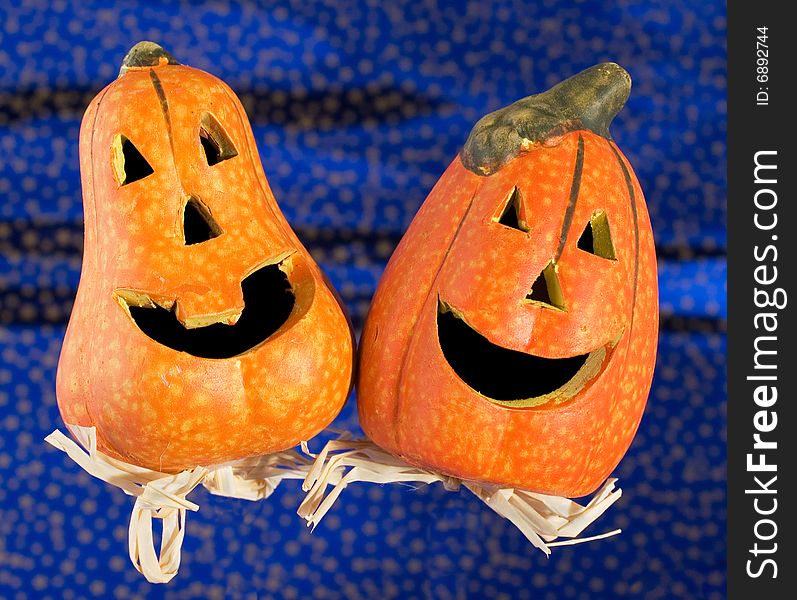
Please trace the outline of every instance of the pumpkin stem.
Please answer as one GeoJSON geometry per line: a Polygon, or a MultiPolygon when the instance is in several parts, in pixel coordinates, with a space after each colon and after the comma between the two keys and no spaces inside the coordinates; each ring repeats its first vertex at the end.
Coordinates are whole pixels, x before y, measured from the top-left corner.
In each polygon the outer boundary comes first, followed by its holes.
{"type": "Polygon", "coordinates": [[[469,135],[461,154],[463,165],[478,175],[488,175],[498,170],[505,164],[535,143],[542,143],[552,137],[576,130],[589,130],[610,140],[608,126],[629,97],[631,86],[630,75],[616,63],[602,63],[585,70],[561,82],[546,92],[524,98],[508,106],[487,115],[478,121],[469,135]]]}
{"type": "Polygon", "coordinates": [[[128,52],[124,58],[119,73],[119,77],[123,76],[129,69],[134,68],[155,67],[162,64],[179,65],[180,63],[169,53],[158,44],[150,41],[141,41],[134,45],[128,52]]]}

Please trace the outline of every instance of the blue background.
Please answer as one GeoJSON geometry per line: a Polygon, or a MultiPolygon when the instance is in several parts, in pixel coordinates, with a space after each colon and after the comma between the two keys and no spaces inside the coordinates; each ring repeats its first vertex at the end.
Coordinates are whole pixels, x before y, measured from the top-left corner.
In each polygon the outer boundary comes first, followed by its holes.
{"type": "MultiPolygon", "coordinates": [[[[724,2],[379,2],[205,3],[55,1],[0,7],[0,597],[208,598],[239,597],[329,598],[616,598],[722,598],[725,584],[725,226],[726,24],[724,2]],[[633,446],[617,471],[625,496],[588,534],[623,527],[622,536],[588,545],[556,549],[549,559],[528,544],[519,532],[469,494],[445,492],[442,487],[352,486],[313,534],[294,513],[302,495],[296,482],[288,482],[270,500],[258,503],[216,498],[199,489],[191,498],[203,508],[189,517],[180,575],[167,586],[150,586],[129,564],[126,552],[127,522],[132,501],[118,490],[93,479],[41,440],[60,423],[53,391],[57,355],[79,276],[82,241],[82,216],[77,143],[81,114],[93,95],[114,78],[126,50],[141,38],[160,42],[182,62],[217,74],[240,95],[251,118],[266,173],[287,218],[340,291],[358,330],[386,260],[422,201],[480,116],[596,63],[611,59],[628,68],[635,82],[630,101],[612,125],[613,135],[634,166],[647,197],[659,254],[662,319],[657,371],[647,411],[633,446]]],[[[351,399],[334,426],[356,429],[356,407],[351,399]]]]}

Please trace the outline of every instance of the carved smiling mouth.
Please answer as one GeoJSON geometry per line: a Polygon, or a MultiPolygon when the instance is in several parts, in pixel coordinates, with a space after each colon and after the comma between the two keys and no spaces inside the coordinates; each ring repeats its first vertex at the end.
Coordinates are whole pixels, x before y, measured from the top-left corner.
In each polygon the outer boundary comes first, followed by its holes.
{"type": "Polygon", "coordinates": [[[538,406],[552,401],[557,403],[570,399],[602,371],[619,339],[619,335],[610,343],[588,353],[560,359],[551,359],[513,350],[494,344],[471,327],[446,304],[440,301],[437,316],[438,339],[445,358],[456,374],[471,388],[496,403],[519,408],[538,406]]]}
{"type": "Polygon", "coordinates": [[[281,263],[265,265],[248,276],[241,282],[244,301],[244,308],[235,324],[215,323],[201,327],[187,328],[177,318],[175,313],[176,303],[172,302],[168,308],[159,305],[144,294],[130,292],[117,289],[116,296],[128,309],[131,317],[142,332],[155,341],[169,348],[203,358],[223,359],[239,355],[259,345],[280,328],[289,318],[295,303],[295,296],[287,274],[280,268],[281,263]]]}

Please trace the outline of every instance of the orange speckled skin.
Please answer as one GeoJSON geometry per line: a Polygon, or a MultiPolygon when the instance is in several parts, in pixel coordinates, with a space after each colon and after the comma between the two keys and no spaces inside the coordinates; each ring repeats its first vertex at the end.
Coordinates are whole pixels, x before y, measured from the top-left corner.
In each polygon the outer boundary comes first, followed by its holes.
{"type": "Polygon", "coordinates": [[[361,338],[357,404],[363,429],[376,443],[411,463],[465,479],[572,497],[588,494],[603,482],[625,454],[637,429],[649,392],[655,359],[658,324],[656,260],[652,232],[643,195],[631,168],[612,142],[587,130],[571,132],[525,151],[491,176],[479,176],[466,169],[458,156],[432,190],[391,259],[378,288],[361,338]],[[459,310],[468,324],[496,345],[549,358],[561,358],[584,354],[622,337],[601,365],[601,370],[570,400],[527,408],[499,406],[464,383],[449,366],[438,343],[436,319],[439,298],[459,310]],[[566,237],[557,266],[566,312],[524,302],[532,283],[557,253],[563,230],[566,237]],[[617,261],[611,261],[578,249],[576,242],[593,212],[605,209],[610,223],[617,261]],[[496,223],[515,185],[523,198],[519,216],[531,227],[528,233],[496,223]],[[583,141],[584,155],[581,182],[570,227],[564,227],[580,136],[583,141]]]}
{"type": "Polygon", "coordinates": [[[98,449],[114,458],[167,473],[282,450],[315,436],[338,414],[351,388],[354,340],[346,316],[325,279],[280,212],[265,177],[247,117],[237,97],[223,82],[204,72],[184,66],[163,64],[153,67],[132,68],[98,94],[86,111],[79,136],[85,223],[85,250],[80,284],[61,353],[57,376],[57,398],[64,422],[97,428],[98,449]],[[162,346],[142,333],[113,293],[122,288],[144,292],[153,298],[176,302],[176,315],[182,323],[196,318],[232,322],[244,307],[241,281],[256,268],[285,256],[296,301],[288,320],[264,342],[245,353],[226,359],[200,358],[162,346]],[[150,176],[121,187],[115,181],[111,161],[112,140],[119,132],[131,140],[155,170],[150,176]],[[224,233],[202,244],[184,245],[181,210],[189,193],[202,200],[224,233]],[[200,143],[200,116],[205,110],[214,115],[236,147],[238,156],[208,167],[200,143]],[[155,73],[169,106],[165,112],[150,73],[155,73]]]}

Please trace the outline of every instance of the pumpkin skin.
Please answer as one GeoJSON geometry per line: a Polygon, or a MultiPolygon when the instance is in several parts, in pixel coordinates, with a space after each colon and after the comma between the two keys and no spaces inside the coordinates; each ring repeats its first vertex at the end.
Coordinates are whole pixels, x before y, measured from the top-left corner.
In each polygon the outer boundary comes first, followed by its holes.
{"type": "Polygon", "coordinates": [[[265,178],[246,113],[232,90],[211,74],[179,64],[159,46],[143,41],[130,51],[118,79],[101,91],[88,107],[81,126],[80,151],[85,223],[85,241],[81,280],[62,349],[57,374],[57,396],[62,417],[67,425],[96,426],[99,450],[119,460],[167,473],[283,450],[316,435],[339,413],[351,389],[354,345],[351,328],[337,297],[282,215],[265,178]],[[193,202],[211,229],[210,239],[194,243],[189,238],[188,202],[193,202]],[[148,176],[122,184],[140,164],[119,149],[122,139],[128,139],[153,170],[148,176]],[[161,343],[159,330],[143,331],[147,322],[168,325],[175,336],[161,343]],[[264,284],[263,273],[282,282],[283,290],[264,284]],[[276,305],[282,313],[273,319],[269,311],[276,305]],[[202,137],[213,138],[210,146],[203,146],[202,137]],[[210,165],[214,150],[221,160],[210,165]]]}
{"type": "Polygon", "coordinates": [[[357,385],[359,418],[365,432],[374,442],[410,463],[464,479],[574,498],[594,491],[613,470],[627,450],[639,424],[649,392],[655,360],[658,325],[656,260],[652,231],[642,191],[627,160],[608,136],[607,124],[628,97],[630,78],[619,66],[610,64],[592,68],[521,106],[527,126],[518,133],[518,113],[486,116],[430,193],[391,258],[375,294],[360,343],[360,367],[357,385]],[[552,261],[555,265],[547,301],[533,299],[533,290],[552,261]],[[593,253],[579,247],[582,233],[592,223],[593,253]],[[515,222],[501,224],[514,194],[517,198],[515,222]],[[603,218],[608,219],[609,249],[599,248],[603,218]],[[570,366],[566,383],[550,378],[562,363],[570,366]],[[485,388],[501,389],[508,397],[492,397],[485,388]],[[535,392],[523,397],[524,378],[535,392]],[[543,102],[542,118],[531,109],[543,102]],[[464,372],[450,358],[465,362],[464,372]],[[557,118],[539,125],[553,113],[557,118]]]}

